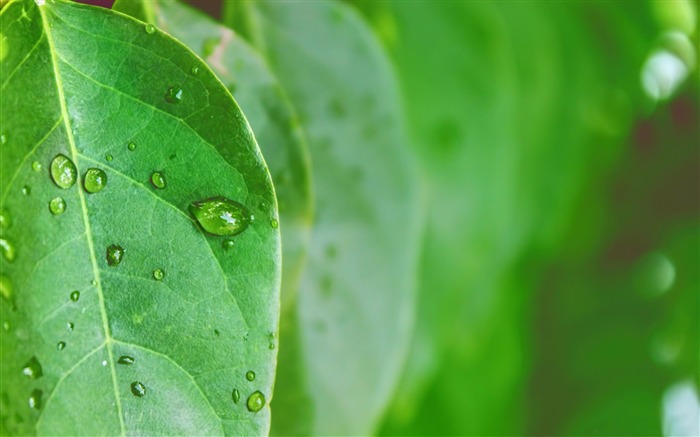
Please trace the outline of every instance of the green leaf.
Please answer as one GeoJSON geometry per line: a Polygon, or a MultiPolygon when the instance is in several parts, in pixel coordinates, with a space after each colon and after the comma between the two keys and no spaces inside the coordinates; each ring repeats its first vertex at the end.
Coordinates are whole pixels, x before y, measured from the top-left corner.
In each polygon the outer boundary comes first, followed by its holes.
{"type": "MultiPolygon", "coordinates": [[[[267,406],[256,414],[246,409],[247,398],[258,390],[270,401],[277,353],[267,347],[278,328],[280,261],[279,231],[269,224],[277,215],[274,192],[267,169],[244,117],[226,89],[195,55],[161,31],[109,10],[59,1],[13,1],[3,8],[0,17],[2,33],[2,122],[0,128],[2,237],[16,249],[15,261],[0,260],[3,298],[0,311],[2,321],[1,414],[3,430],[13,434],[259,435],[267,432],[271,415],[267,406]],[[187,210],[191,202],[222,195],[244,205],[256,219],[228,246],[225,238],[206,234],[187,210]],[[49,171],[53,158],[62,153],[77,166],[77,182],[66,189],[55,184],[49,171]],[[94,194],[83,189],[83,177],[91,167],[103,171],[107,184],[94,194]],[[253,382],[244,376],[250,369],[256,373],[253,382]],[[241,394],[237,405],[232,398],[234,388],[241,394]],[[63,213],[56,207],[59,196],[64,202],[63,213]]],[[[105,178],[97,171],[94,183],[102,186],[105,178]]]]}
{"type": "MultiPolygon", "coordinates": [[[[273,433],[284,435],[299,433],[364,435],[372,432],[395,388],[399,371],[403,366],[413,324],[415,278],[422,211],[419,200],[419,177],[406,139],[395,79],[381,48],[361,18],[340,2],[228,2],[226,16],[239,16],[245,33],[263,53],[298,110],[310,144],[318,215],[312,233],[308,267],[303,276],[299,295],[297,333],[301,350],[299,367],[303,378],[279,374],[275,392],[273,433]]],[[[280,369],[289,369],[294,363],[280,362],[280,369]]]]}
{"type": "Polygon", "coordinates": [[[282,229],[283,266],[282,283],[282,308],[289,308],[293,304],[306,257],[306,248],[310,232],[313,205],[310,183],[310,167],[306,143],[294,110],[282,90],[280,85],[263,60],[250,45],[232,31],[196,10],[179,1],[169,0],[117,0],[112,8],[154,24],[182,42],[203,58],[233,95],[243,110],[255,133],[256,140],[263,151],[273,179],[280,208],[279,223],[282,229]]]}

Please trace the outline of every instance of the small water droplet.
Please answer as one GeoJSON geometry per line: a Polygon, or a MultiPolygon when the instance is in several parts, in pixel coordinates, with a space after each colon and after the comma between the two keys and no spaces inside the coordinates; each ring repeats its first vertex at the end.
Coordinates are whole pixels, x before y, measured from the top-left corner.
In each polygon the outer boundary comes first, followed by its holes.
{"type": "Polygon", "coordinates": [[[102,170],[97,168],[91,168],[87,170],[85,175],[83,184],[86,191],[92,194],[96,193],[102,190],[106,186],[107,182],[107,177],[106,173],[102,170]]]}
{"type": "Polygon", "coordinates": [[[106,253],[106,259],[109,266],[116,266],[121,263],[124,255],[125,251],[122,247],[116,244],[108,246],[106,253]]]}
{"type": "Polygon", "coordinates": [[[279,224],[278,220],[274,219],[272,219],[270,223],[272,228],[275,229],[277,229],[279,225],[279,224]]]}
{"type": "Polygon", "coordinates": [[[258,412],[264,407],[265,403],[265,397],[260,391],[256,391],[250,395],[247,401],[247,407],[249,411],[254,412],[258,412]]]}
{"type": "Polygon", "coordinates": [[[59,188],[67,189],[73,186],[77,179],[77,170],[75,164],[66,156],[62,154],[58,154],[52,161],[50,167],[50,172],[53,180],[59,188]]]}
{"type": "Polygon", "coordinates": [[[0,249],[2,252],[4,258],[9,262],[13,262],[16,257],[16,252],[13,244],[8,240],[4,238],[0,238],[0,249]]]}
{"type": "Polygon", "coordinates": [[[0,133],[0,145],[5,145],[7,143],[8,137],[6,133],[2,133],[1,135],[0,133]]]}
{"type": "Polygon", "coordinates": [[[157,269],[153,271],[153,278],[158,281],[162,281],[164,277],[165,274],[163,270],[161,269],[157,269]]]}
{"type": "Polygon", "coordinates": [[[22,189],[22,194],[26,196],[27,196],[31,194],[31,187],[30,187],[27,185],[25,185],[22,189]]]}
{"type": "Polygon", "coordinates": [[[24,366],[22,370],[22,373],[31,379],[36,379],[40,378],[43,374],[43,370],[41,365],[37,359],[34,355],[24,366]]]}
{"type": "Polygon", "coordinates": [[[11,327],[9,322],[8,321],[4,321],[2,325],[4,330],[7,331],[9,331],[11,327]]]}
{"type": "Polygon", "coordinates": [[[117,364],[127,365],[131,365],[133,364],[135,360],[133,357],[124,355],[122,356],[120,356],[117,362],[119,363],[117,364]]]}
{"type": "Polygon", "coordinates": [[[0,228],[8,228],[11,226],[12,222],[11,217],[8,211],[4,209],[0,209],[0,228]]]}
{"type": "Polygon", "coordinates": [[[146,33],[151,34],[153,34],[155,31],[156,30],[154,25],[150,24],[146,24],[145,27],[145,29],[146,33]]]}
{"type": "Polygon", "coordinates": [[[140,382],[136,381],[131,383],[131,391],[134,396],[139,397],[143,397],[146,393],[146,387],[140,382]]]}
{"type": "Polygon", "coordinates": [[[72,292],[71,291],[70,298],[73,302],[77,302],[79,300],[80,296],[80,292],[77,290],[76,290],[72,292]]]}
{"type": "Polygon", "coordinates": [[[235,245],[235,243],[233,239],[226,239],[222,241],[222,246],[225,250],[232,249],[235,245]]]}
{"type": "Polygon", "coordinates": [[[103,360],[101,363],[103,367],[106,367],[108,363],[106,360],[103,360]]]}
{"type": "Polygon", "coordinates": [[[49,208],[50,212],[54,215],[59,215],[66,211],[66,203],[64,199],[60,197],[56,197],[49,202],[49,208]]]}
{"type": "Polygon", "coordinates": [[[41,163],[37,161],[34,161],[32,164],[32,170],[36,172],[40,172],[41,171],[43,167],[41,163]]]}
{"type": "Polygon", "coordinates": [[[253,381],[255,378],[255,372],[251,371],[248,371],[246,374],[246,379],[249,381],[253,381]]]}
{"type": "Polygon", "coordinates": [[[191,71],[191,74],[196,76],[199,72],[199,70],[198,66],[193,66],[190,71],[191,71]]]}
{"type": "Polygon", "coordinates": [[[216,337],[220,336],[220,331],[216,329],[214,331],[215,336],[218,336],[216,337]]]}
{"type": "Polygon", "coordinates": [[[275,348],[275,344],[271,342],[270,344],[269,342],[269,347],[268,345],[269,350],[274,350],[275,348]]]}
{"type": "Polygon", "coordinates": [[[183,91],[183,89],[179,86],[171,86],[167,91],[165,95],[165,100],[170,103],[180,103],[182,99],[183,91]]]}
{"type": "Polygon", "coordinates": [[[13,296],[13,287],[11,282],[9,278],[5,275],[0,275],[0,294],[4,300],[8,302],[12,302],[13,296]]]}
{"type": "Polygon", "coordinates": [[[111,154],[107,154],[105,157],[106,161],[108,161],[109,162],[113,160],[113,156],[111,154]]]}
{"type": "Polygon", "coordinates": [[[252,219],[247,210],[242,204],[221,196],[214,197],[190,203],[189,210],[206,232],[215,235],[236,235],[244,231],[252,219]]]}
{"type": "Polygon", "coordinates": [[[132,142],[129,142],[127,148],[128,146],[128,150],[133,151],[135,150],[137,146],[136,143],[132,142]]]}
{"type": "Polygon", "coordinates": [[[65,348],[66,344],[65,342],[61,341],[60,340],[57,344],[57,350],[59,351],[61,351],[65,348]]]}
{"type": "Polygon", "coordinates": [[[42,399],[43,393],[40,389],[37,389],[33,390],[28,400],[28,404],[31,409],[41,409],[42,405],[42,399]]]}
{"type": "Polygon", "coordinates": [[[97,281],[93,279],[93,280],[90,281],[90,284],[93,286],[97,286],[97,281]]]}
{"type": "Polygon", "coordinates": [[[73,331],[74,330],[74,326],[75,326],[73,322],[68,322],[66,326],[69,331],[73,331]]]}
{"type": "Polygon", "coordinates": [[[152,173],[151,178],[151,182],[153,186],[159,189],[164,189],[166,186],[166,181],[164,176],[162,172],[156,171],[152,173]]]}
{"type": "Polygon", "coordinates": [[[240,398],[240,393],[238,389],[234,389],[232,392],[232,399],[235,404],[236,404],[239,402],[240,398]]]}

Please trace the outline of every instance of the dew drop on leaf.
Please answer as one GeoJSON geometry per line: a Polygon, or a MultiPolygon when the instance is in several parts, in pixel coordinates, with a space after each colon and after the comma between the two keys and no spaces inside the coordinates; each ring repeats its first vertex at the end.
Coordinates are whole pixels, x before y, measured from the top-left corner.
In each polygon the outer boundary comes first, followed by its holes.
{"type": "Polygon", "coordinates": [[[13,262],[16,257],[16,253],[14,245],[8,240],[4,238],[0,238],[0,249],[4,258],[9,262],[13,262]]]}
{"type": "Polygon", "coordinates": [[[32,391],[28,400],[28,404],[31,409],[41,409],[42,405],[42,401],[43,393],[40,389],[36,389],[32,391]]]}
{"type": "Polygon", "coordinates": [[[247,401],[247,407],[249,411],[254,412],[258,412],[264,407],[265,403],[265,397],[260,391],[256,391],[250,395],[247,401]]]}
{"type": "Polygon", "coordinates": [[[66,326],[69,331],[73,331],[75,326],[73,322],[68,322],[66,326]]]}
{"type": "Polygon", "coordinates": [[[119,363],[117,364],[128,365],[132,365],[134,362],[135,361],[133,357],[124,355],[123,355],[121,356],[120,356],[117,362],[119,363]]]}
{"type": "Polygon", "coordinates": [[[5,145],[7,142],[8,137],[6,133],[2,133],[1,135],[0,133],[0,145],[5,145]]]}
{"type": "Polygon", "coordinates": [[[193,66],[191,69],[191,74],[197,76],[199,72],[199,68],[197,66],[193,66]]]}
{"type": "Polygon", "coordinates": [[[93,279],[93,280],[90,281],[90,284],[93,286],[97,286],[97,281],[93,279]]]}
{"type": "Polygon", "coordinates": [[[64,199],[60,197],[56,197],[49,202],[49,208],[50,212],[54,215],[59,215],[66,211],[66,203],[64,199]]]}
{"type": "Polygon", "coordinates": [[[61,341],[60,340],[57,344],[57,347],[56,347],[58,351],[62,351],[65,348],[66,344],[65,342],[61,341]]]}
{"type": "Polygon", "coordinates": [[[275,344],[271,342],[270,344],[269,342],[269,347],[268,345],[269,350],[274,350],[275,348],[275,344]]]}
{"type": "Polygon", "coordinates": [[[105,157],[106,161],[108,161],[109,162],[113,160],[113,156],[111,154],[107,154],[105,157]]]}
{"type": "Polygon", "coordinates": [[[242,204],[221,196],[214,197],[190,203],[189,210],[197,220],[204,230],[213,235],[236,235],[241,233],[248,227],[249,223],[252,219],[247,210],[242,204]]]}
{"type": "Polygon", "coordinates": [[[41,163],[37,161],[34,161],[32,164],[32,170],[36,172],[40,172],[41,171],[43,167],[41,163]]]}
{"type": "Polygon", "coordinates": [[[277,229],[279,225],[279,224],[278,220],[274,219],[272,219],[270,223],[272,228],[275,229],[277,229]]]}
{"type": "Polygon", "coordinates": [[[41,365],[37,359],[34,355],[23,367],[22,372],[23,374],[31,379],[36,379],[40,378],[43,374],[43,370],[41,365]]]}
{"type": "Polygon", "coordinates": [[[233,239],[224,239],[222,243],[222,247],[226,250],[231,249],[234,247],[235,243],[233,239]]]}
{"type": "Polygon", "coordinates": [[[109,266],[116,266],[121,263],[124,255],[125,251],[120,245],[114,244],[108,247],[106,253],[106,259],[109,266]]]}
{"type": "Polygon", "coordinates": [[[78,290],[74,290],[76,291],[71,292],[70,297],[71,301],[76,302],[79,300],[80,296],[80,292],[78,290]]]}
{"type": "Polygon", "coordinates": [[[157,269],[153,271],[153,278],[158,281],[162,281],[164,277],[165,274],[163,270],[161,269],[157,269]]]}
{"type": "Polygon", "coordinates": [[[22,188],[22,194],[26,196],[30,195],[31,193],[31,187],[30,187],[26,185],[22,188]]]}
{"type": "Polygon", "coordinates": [[[5,321],[2,325],[3,326],[3,330],[8,331],[9,331],[11,327],[9,322],[5,321]]]}
{"type": "Polygon", "coordinates": [[[8,211],[4,209],[0,210],[0,228],[9,228],[11,225],[11,217],[8,211]]]}
{"type": "Polygon", "coordinates": [[[139,397],[143,397],[146,393],[146,387],[140,382],[136,381],[131,383],[131,391],[134,396],[139,397]]]}
{"type": "Polygon", "coordinates": [[[146,24],[145,27],[145,29],[146,33],[151,34],[153,34],[155,31],[156,30],[154,25],[150,24],[146,24]]]}
{"type": "Polygon", "coordinates": [[[9,278],[5,275],[0,275],[0,294],[4,300],[11,303],[13,296],[13,287],[11,282],[9,278]]]}
{"type": "Polygon", "coordinates": [[[235,404],[236,404],[239,402],[240,398],[240,393],[238,389],[234,389],[232,392],[232,399],[235,404]]]}
{"type": "Polygon", "coordinates": [[[132,142],[129,142],[127,148],[129,149],[127,150],[133,151],[135,150],[137,146],[136,143],[132,142]]]}
{"type": "Polygon", "coordinates": [[[84,182],[84,187],[87,192],[92,194],[96,193],[100,191],[106,186],[107,182],[107,175],[103,170],[95,168],[91,168],[86,171],[84,182]]]}
{"type": "Polygon", "coordinates": [[[75,164],[66,156],[62,154],[58,154],[52,161],[50,167],[50,172],[53,180],[59,188],[67,189],[73,186],[77,179],[77,170],[75,164]]]}
{"type": "Polygon", "coordinates": [[[168,89],[165,95],[165,100],[170,103],[178,103],[182,100],[183,90],[180,86],[173,86],[168,89]]]}
{"type": "Polygon", "coordinates": [[[248,371],[246,374],[246,379],[249,381],[253,381],[255,378],[255,372],[251,371],[248,371]]]}
{"type": "Polygon", "coordinates": [[[151,178],[151,182],[153,186],[159,189],[164,189],[166,186],[166,181],[164,176],[162,172],[156,171],[152,173],[151,178]]]}

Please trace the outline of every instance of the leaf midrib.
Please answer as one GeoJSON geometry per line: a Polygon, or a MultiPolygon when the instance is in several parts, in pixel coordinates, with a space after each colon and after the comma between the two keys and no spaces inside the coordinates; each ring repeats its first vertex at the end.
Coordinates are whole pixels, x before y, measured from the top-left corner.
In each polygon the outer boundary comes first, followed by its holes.
{"type": "MultiPolygon", "coordinates": [[[[100,274],[98,267],[85,196],[80,187],[82,183],[79,169],[77,173],[78,194],[80,201],[87,242],[97,290],[101,316],[105,338],[105,345],[107,349],[115,399],[122,437],[126,435],[124,420],[112,349],[112,337],[110,332],[100,274]]],[[[66,101],[58,65],[58,61],[51,28],[47,23],[47,18],[44,10],[46,4],[36,6],[41,14],[42,26],[48,42],[60,108],[73,161],[78,168],[78,153],[66,106],[66,101]]]]}

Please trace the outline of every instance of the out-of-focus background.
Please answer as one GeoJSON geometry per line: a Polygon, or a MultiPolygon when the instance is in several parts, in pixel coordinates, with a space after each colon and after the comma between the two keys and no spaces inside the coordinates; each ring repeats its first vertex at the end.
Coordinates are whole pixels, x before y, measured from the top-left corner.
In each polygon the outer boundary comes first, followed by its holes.
{"type": "MultiPolygon", "coordinates": [[[[348,1],[366,19],[391,60],[402,93],[409,130],[425,182],[427,218],[419,275],[417,323],[410,353],[391,404],[386,409],[376,432],[383,435],[566,435],[583,436],[700,435],[699,382],[700,330],[700,151],[698,75],[698,2],[677,0],[621,1],[469,1],[437,2],[427,1],[348,1]]],[[[191,0],[191,4],[218,18],[221,14],[221,2],[191,0]]]]}

